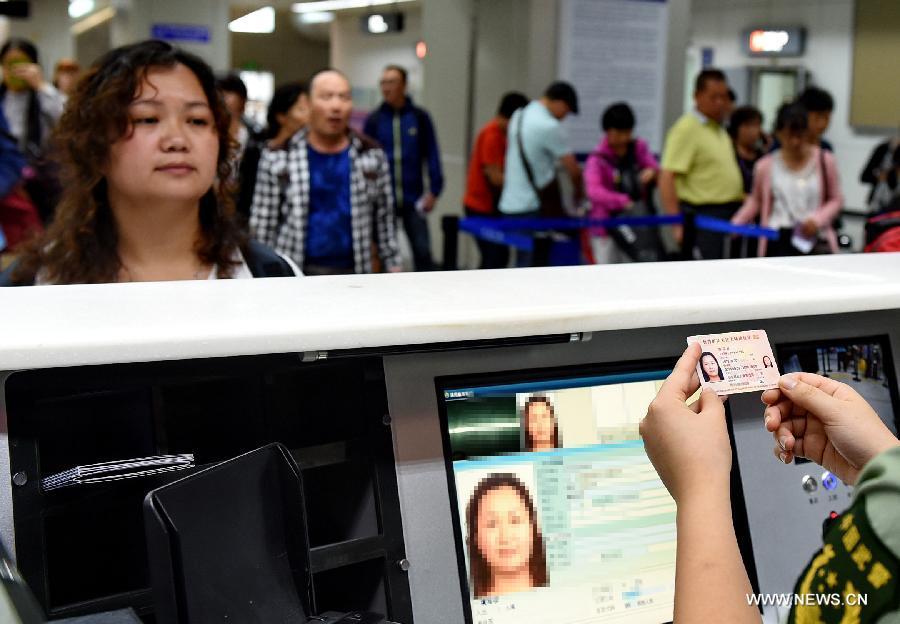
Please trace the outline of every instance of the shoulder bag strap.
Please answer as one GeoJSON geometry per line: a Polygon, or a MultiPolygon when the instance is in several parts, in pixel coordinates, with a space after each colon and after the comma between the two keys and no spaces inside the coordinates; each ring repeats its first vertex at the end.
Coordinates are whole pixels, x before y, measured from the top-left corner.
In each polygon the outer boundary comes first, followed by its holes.
{"type": "Polygon", "coordinates": [[[517,141],[518,149],[521,159],[523,165],[530,184],[536,195],[540,200],[541,193],[537,186],[534,178],[533,171],[525,155],[524,147],[522,139],[522,129],[525,110],[524,108],[519,110],[519,117],[517,125],[517,141]]]}

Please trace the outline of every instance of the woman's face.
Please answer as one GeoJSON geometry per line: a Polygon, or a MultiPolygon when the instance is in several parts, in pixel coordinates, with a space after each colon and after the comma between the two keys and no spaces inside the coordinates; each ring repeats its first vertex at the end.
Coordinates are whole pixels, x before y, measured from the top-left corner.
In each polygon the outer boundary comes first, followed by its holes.
{"type": "Polygon", "coordinates": [[[1,58],[3,69],[3,80],[9,90],[14,91],[21,91],[27,89],[28,83],[24,80],[16,76],[14,70],[17,65],[30,64],[33,62],[23,50],[11,49],[1,58]]]}
{"type": "Polygon", "coordinates": [[[802,155],[807,142],[806,135],[804,132],[799,132],[788,130],[782,130],[779,134],[779,139],[782,145],[784,151],[792,156],[798,157],[802,155]]]}
{"type": "Polygon", "coordinates": [[[534,444],[545,443],[552,443],[554,438],[555,423],[555,419],[551,409],[546,403],[538,402],[530,405],[527,412],[526,426],[529,434],[534,444]]]}
{"type": "Polygon", "coordinates": [[[125,200],[132,203],[184,201],[197,201],[211,188],[216,174],[219,140],[211,108],[198,79],[188,67],[178,64],[171,68],[150,69],[129,108],[130,131],[111,145],[106,174],[110,201],[125,200]]]}
{"type": "Polygon", "coordinates": [[[276,117],[284,132],[292,135],[305,127],[308,122],[309,114],[309,104],[307,96],[302,93],[287,112],[276,117]]]}
{"type": "Polygon", "coordinates": [[[488,492],[482,499],[477,519],[477,547],[493,572],[514,573],[528,568],[532,552],[532,536],[533,530],[527,508],[518,491],[510,487],[501,487],[488,492]]]}
{"type": "Polygon", "coordinates": [[[753,148],[757,143],[761,136],[761,122],[755,119],[747,121],[739,126],[736,139],[738,144],[747,148],[753,148]]]}
{"type": "Polygon", "coordinates": [[[714,357],[707,355],[702,358],[702,366],[704,371],[710,378],[714,377],[718,377],[718,371],[719,367],[714,357]]]}
{"type": "Polygon", "coordinates": [[[58,72],[55,82],[59,91],[70,96],[73,93],[79,77],[78,71],[68,70],[58,72]]]}

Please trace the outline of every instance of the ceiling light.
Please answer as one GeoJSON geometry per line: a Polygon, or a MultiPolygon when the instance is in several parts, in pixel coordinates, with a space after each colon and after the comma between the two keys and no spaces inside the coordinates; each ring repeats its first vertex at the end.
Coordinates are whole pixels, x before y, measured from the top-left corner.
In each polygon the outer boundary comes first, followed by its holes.
{"type": "Polygon", "coordinates": [[[384,18],[384,16],[380,14],[376,14],[368,17],[368,32],[375,34],[381,34],[387,32],[389,28],[388,24],[384,18]]]}
{"type": "Polygon", "coordinates": [[[300,14],[300,21],[305,24],[318,24],[329,23],[333,21],[335,17],[334,13],[322,11],[320,12],[309,12],[300,14]]]}
{"type": "Polygon", "coordinates": [[[413,0],[317,0],[319,1],[301,2],[297,2],[292,5],[292,11],[299,13],[307,13],[329,11],[333,11],[358,8],[367,8],[384,5],[390,5],[399,4],[405,2],[410,2],[413,0]]]}
{"type": "Polygon", "coordinates": [[[231,32],[248,33],[265,34],[274,32],[275,28],[275,9],[269,6],[259,9],[234,20],[229,23],[228,27],[231,32]]]}
{"type": "Polygon", "coordinates": [[[77,19],[86,15],[95,9],[95,0],[70,0],[68,7],[68,13],[71,19],[77,19]]]}
{"type": "Polygon", "coordinates": [[[115,17],[116,11],[112,6],[108,6],[74,23],[70,28],[72,35],[78,36],[110,20],[115,17]]]}

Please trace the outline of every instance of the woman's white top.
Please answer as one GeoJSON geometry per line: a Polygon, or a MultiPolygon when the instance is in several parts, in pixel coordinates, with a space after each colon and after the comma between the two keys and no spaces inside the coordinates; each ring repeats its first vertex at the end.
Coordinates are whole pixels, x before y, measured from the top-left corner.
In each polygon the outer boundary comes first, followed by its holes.
{"type": "MultiPolygon", "coordinates": [[[[11,134],[22,142],[23,137],[27,134],[27,125],[28,107],[31,95],[31,90],[17,91],[8,90],[2,101],[3,113],[8,123],[11,134]]],[[[37,90],[37,98],[40,111],[40,120],[42,141],[46,143],[51,131],[62,115],[66,100],[65,96],[50,84],[45,84],[41,89],[37,90]]]]}
{"type": "Polygon", "coordinates": [[[772,228],[792,228],[808,219],[821,204],[821,185],[817,153],[814,149],[807,161],[800,170],[792,170],[786,165],[781,149],[773,153],[772,174],[772,189],[773,197],[772,214],[768,225],[772,228]]]}

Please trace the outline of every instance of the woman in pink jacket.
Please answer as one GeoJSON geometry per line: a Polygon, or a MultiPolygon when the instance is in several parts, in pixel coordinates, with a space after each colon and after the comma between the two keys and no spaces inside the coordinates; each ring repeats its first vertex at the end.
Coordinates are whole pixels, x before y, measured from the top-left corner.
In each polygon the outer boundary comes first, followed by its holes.
{"type": "MultiPolygon", "coordinates": [[[[626,103],[616,103],[607,108],[602,115],[601,124],[605,134],[585,164],[584,175],[586,194],[591,203],[590,218],[595,219],[604,219],[613,217],[623,211],[633,208],[635,203],[646,199],[649,185],[654,181],[660,166],[644,140],[631,138],[636,119],[631,109],[626,103]]],[[[603,228],[592,228],[591,233],[591,245],[595,263],[602,264],[626,261],[628,257],[603,228]]]]}
{"type": "Polygon", "coordinates": [[[837,237],[832,225],[844,203],[839,183],[836,162],[832,154],[807,140],[807,111],[799,104],[785,104],[778,111],[775,131],[781,144],[780,148],[759,160],[755,166],[752,191],[731,221],[736,224],[750,224],[758,215],[760,226],[779,230],[779,239],[772,241],[760,239],[758,250],[760,256],[784,256],[814,253],[834,253],[838,250],[837,237]]]}

